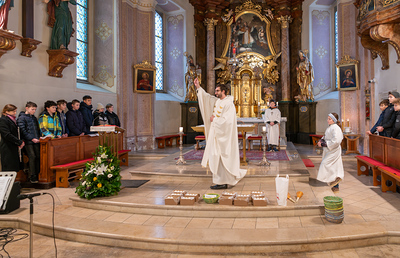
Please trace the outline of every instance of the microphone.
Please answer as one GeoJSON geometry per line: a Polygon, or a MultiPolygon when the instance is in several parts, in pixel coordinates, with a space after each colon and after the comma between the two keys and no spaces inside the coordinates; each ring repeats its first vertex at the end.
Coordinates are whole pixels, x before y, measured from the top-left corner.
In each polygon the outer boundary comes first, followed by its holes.
{"type": "Polygon", "coordinates": [[[27,198],[31,198],[45,194],[46,193],[34,193],[32,194],[21,194],[17,196],[17,199],[22,200],[27,198]]]}

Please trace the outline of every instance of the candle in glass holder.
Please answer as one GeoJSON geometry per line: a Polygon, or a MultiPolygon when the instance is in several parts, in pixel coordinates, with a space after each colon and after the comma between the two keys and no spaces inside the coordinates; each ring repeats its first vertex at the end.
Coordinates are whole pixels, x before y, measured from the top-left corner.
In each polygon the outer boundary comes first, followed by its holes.
{"type": "Polygon", "coordinates": [[[350,127],[350,122],[348,118],[347,121],[347,127],[350,127]]]}
{"type": "Polygon", "coordinates": [[[183,131],[183,127],[179,127],[179,132],[182,133],[183,131]]]}
{"type": "Polygon", "coordinates": [[[263,126],[262,129],[263,132],[266,132],[266,126],[263,126]]]}

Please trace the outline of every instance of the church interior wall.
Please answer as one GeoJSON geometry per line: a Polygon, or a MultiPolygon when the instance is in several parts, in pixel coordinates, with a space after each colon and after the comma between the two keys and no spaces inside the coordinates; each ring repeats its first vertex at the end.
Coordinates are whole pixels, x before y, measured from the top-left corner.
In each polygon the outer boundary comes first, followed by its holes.
{"type": "MultiPolygon", "coordinates": [[[[47,24],[48,16],[46,12],[46,5],[41,1],[34,1],[34,36],[36,40],[43,41],[33,53],[31,58],[25,57],[20,55],[22,48],[20,42],[17,42],[16,48],[3,55],[0,60],[0,106],[2,107],[6,104],[11,103],[15,104],[20,110],[24,110],[24,107],[27,101],[32,101],[38,104],[38,110],[37,114],[42,110],[46,100],[52,100],[65,99],[69,101],[76,98],[82,100],[83,95],[91,95],[94,103],[100,102],[104,105],[108,103],[113,103],[117,108],[117,95],[113,92],[101,89],[96,86],[92,86],[96,90],[77,89],[76,70],[76,62],[63,70],[63,78],[52,77],[48,76],[49,62],[49,57],[46,51],[49,47],[50,43],[51,29],[47,24]]],[[[22,1],[14,0],[14,6],[10,12],[8,27],[18,35],[22,35],[22,1]]],[[[73,37],[69,46],[70,51],[76,51],[75,37],[73,37]]],[[[70,5],[70,9],[73,16],[73,20],[76,21],[76,10],[74,6],[70,5]]]]}

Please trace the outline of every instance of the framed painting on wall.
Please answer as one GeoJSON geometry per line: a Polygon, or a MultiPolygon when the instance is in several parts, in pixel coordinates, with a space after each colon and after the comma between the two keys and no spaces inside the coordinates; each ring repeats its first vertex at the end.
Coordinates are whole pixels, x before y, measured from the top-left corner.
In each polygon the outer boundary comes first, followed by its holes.
{"type": "Polygon", "coordinates": [[[358,90],[359,88],[358,62],[358,61],[350,58],[350,56],[346,55],[341,58],[343,59],[336,64],[337,72],[337,77],[338,89],[342,91],[351,90],[358,90]]]}
{"type": "Polygon", "coordinates": [[[134,65],[134,71],[133,86],[134,92],[139,93],[155,93],[156,69],[156,67],[152,65],[149,61],[144,61],[140,64],[134,65]]]}

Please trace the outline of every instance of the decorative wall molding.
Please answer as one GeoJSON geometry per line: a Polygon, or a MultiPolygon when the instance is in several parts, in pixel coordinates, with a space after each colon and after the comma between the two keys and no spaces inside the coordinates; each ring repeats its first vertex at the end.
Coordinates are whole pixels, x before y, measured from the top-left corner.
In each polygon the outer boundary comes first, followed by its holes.
{"type": "Polygon", "coordinates": [[[38,45],[43,42],[34,39],[28,38],[24,38],[20,40],[22,44],[22,48],[21,55],[27,57],[32,57],[32,52],[37,49],[37,45],[38,45]]]}
{"type": "Polygon", "coordinates": [[[323,25],[323,21],[328,17],[329,17],[329,11],[323,10],[324,11],[320,10],[313,10],[312,12],[312,16],[313,16],[318,20],[318,24],[321,25],[323,25]]]}
{"type": "Polygon", "coordinates": [[[178,14],[180,15],[170,16],[167,18],[167,21],[173,25],[173,29],[177,29],[177,26],[182,19],[182,21],[184,20],[184,16],[182,14],[178,14]]]}
{"type": "Polygon", "coordinates": [[[321,44],[316,50],[315,48],[315,52],[319,57],[320,58],[322,59],[328,52],[321,44]]]}
{"type": "Polygon", "coordinates": [[[154,11],[155,9],[156,4],[157,4],[156,0],[122,0],[123,3],[127,3],[128,4],[134,8],[141,9],[139,10],[146,11],[154,11]]]}
{"type": "Polygon", "coordinates": [[[108,67],[105,65],[101,65],[100,68],[101,71],[95,76],[93,76],[94,81],[98,82],[111,88],[112,87],[114,86],[114,78],[116,78],[116,76],[109,73],[107,70],[108,67]]]}
{"type": "Polygon", "coordinates": [[[181,52],[176,46],[171,52],[170,55],[176,60],[181,54],[181,52]]]}
{"type": "Polygon", "coordinates": [[[101,39],[103,43],[111,36],[113,32],[112,28],[111,28],[103,21],[100,25],[95,31],[96,35],[101,39]]]}
{"type": "Polygon", "coordinates": [[[368,35],[362,35],[361,38],[361,43],[363,47],[371,51],[372,56],[374,60],[378,54],[381,59],[382,63],[382,68],[380,69],[385,70],[389,69],[389,58],[388,43],[382,43],[374,40],[368,35]]]}

